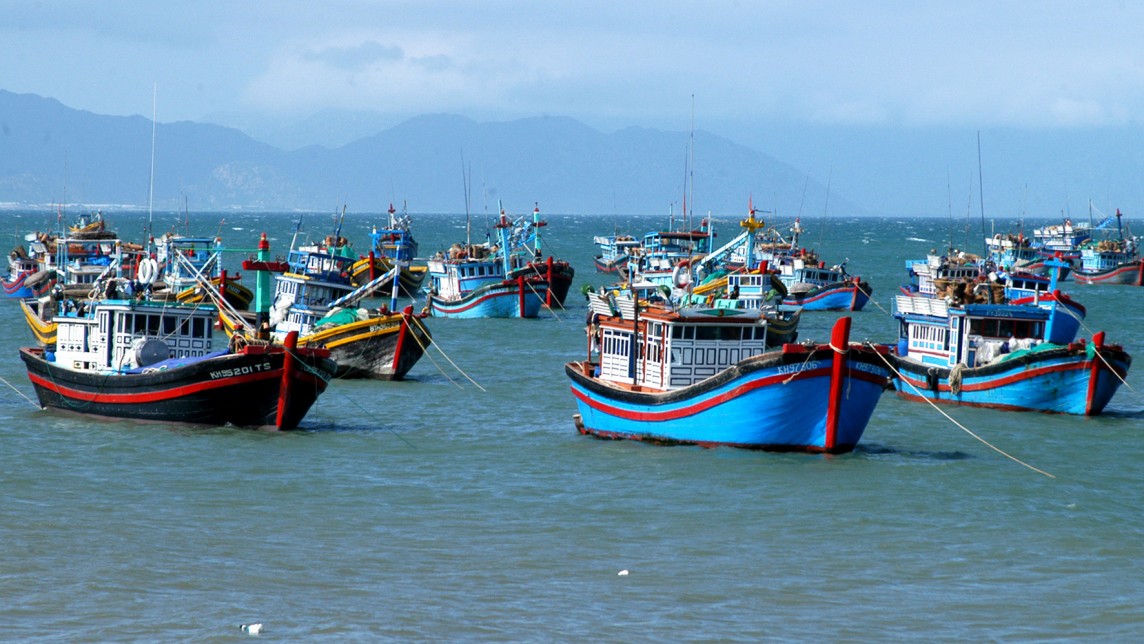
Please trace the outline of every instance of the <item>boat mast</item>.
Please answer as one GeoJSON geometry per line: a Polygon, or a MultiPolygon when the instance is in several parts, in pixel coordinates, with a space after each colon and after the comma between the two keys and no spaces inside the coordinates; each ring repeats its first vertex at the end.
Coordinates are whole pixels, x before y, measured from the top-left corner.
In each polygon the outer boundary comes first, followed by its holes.
{"type": "MultiPolygon", "coordinates": [[[[689,191],[692,211],[694,207],[694,173],[693,169],[694,163],[695,137],[695,97],[693,93],[691,96],[692,101],[691,120],[690,147],[690,159],[688,167],[689,191]]],[[[690,212],[685,212],[685,224],[688,230],[692,228],[690,216],[690,212]]]]}
{"type": "Polygon", "coordinates": [[[153,238],[153,196],[156,144],[157,86],[157,82],[153,86],[152,138],[149,185],[148,210],[147,243],[147,250],[150,255],[153,238]]]}
{"type": "Polygon", "coordinates": [[[988,247],[985,241],[986,236],[984,227],[985,223],[983,199],[983,179],[980,130],[977,130],[977,147],[979,167],[979,193],[980,203],[981,225],[981,234],[983,246],[983,257],[988,257],[989,253],[988,247]]]}

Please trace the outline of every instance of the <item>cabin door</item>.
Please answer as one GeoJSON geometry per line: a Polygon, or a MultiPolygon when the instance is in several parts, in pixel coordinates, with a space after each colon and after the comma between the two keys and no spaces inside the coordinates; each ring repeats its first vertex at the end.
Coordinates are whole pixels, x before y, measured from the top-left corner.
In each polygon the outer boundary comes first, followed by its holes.
{"type": "Polygon", "coordinates": [[[947,337],[946,341],[948,352],[948,366],[952,367],[961,361],[963,348],[963,344],[961,330],[961,324],[962,318],[953,316],[950,320],[950,327],[947,331],[947,337]]]}

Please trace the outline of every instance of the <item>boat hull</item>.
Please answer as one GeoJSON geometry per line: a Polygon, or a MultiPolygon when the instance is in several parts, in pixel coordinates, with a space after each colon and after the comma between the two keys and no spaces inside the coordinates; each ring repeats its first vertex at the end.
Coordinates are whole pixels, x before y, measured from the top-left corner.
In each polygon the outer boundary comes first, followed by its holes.
{"type": "Polygon", "coordinates": [[[1015,354],[1011,357],[985,366],[955,370],[923,364],[908,357],[890,356],[896,370],[895,385],[900,397],[916,400],[926,399],[932,402],[1025,411],[1090,415],[1100,414],[1121,385],[1132,360],[1120,347],[1110,345],[1099,348],[1100,356],[1096,356],[1094,344],[1081,342],[1069,345],[1048,345],[1048,348],[1015,354]]]}
{"type": "Polygon", "coordinates": [[[783,304],[790,306],[800,306],[807,310],[838,310],[861,311],[868,302],[872,294],[872,288],[865,282],[840,282],[823,286],[801,293],[788,293],[783,299],[783,304]]]}
{"type": "MultiPolygon", "coordinates": [[[[432,341],[430,332],[417,315],[412,314],[411,306],[405,311],[322,329],[298,337],[298,346],[316,349],[326,349],[337,364],[335,377],[345,379],[401,380],[420,359],[432,341]]],[[[252,319],[246,320],[241,324],[225,312],[220,312],[220,322],[224,331],[229,337],[233,337],[241,325],[252,323],[252,319]]]]}
{"type": "Polygon", "coordinates": [[[1100,271],[1089,271],[1078,268],[1073,271],[1073,280],[1082,284],[1117,284],[1137,286],[1144,286],[1144,259],[1138,259],[1108,270],[1100,271]]]}
{"type": "Polygon", "coordinates": [[[338,365],[335,377],[348,379],[365,378],[384,380],[401,380],[420,359],[432,341],[431,335],[420,319],[411,314],[392,314],[387,316],[337,326],[330,329],[320,329],[315,332],[299,338],[298,347],[325,347],[338,365]]]}
{"type": "Polygon", "coordinates": [[[44,320],[40,315],[40,310],[43,305],[40,300],[32,298],[20,300],[20,305],[26,321],[37,341],[43,347],[54,347],[56,343],[58,326],[53,319],[44,320]]]}
{"type": "MultiPolygon", "coordinates": [[[[370,272],[370,258],[364,258],[353,264],[351,271],[351,283],[355,286],[361,286],[384,274],[392,269],[393,265],[388,259],[381,257],[375,257],[373,261],[373,273],[370,272]]],[[[405,297],[414,297],[420,290],[428,274],[427,266],[404,266],[400,274],[398,295],[405,297]]],[[[392,295],[392,283],[387,283],[379,288],[375,293],[379,295],[392,295]]]]}
{"type": "Polygon", "coordinates": [[[603,273],[616,273],[625,271],[628,265],[630,258],[627,256],[611,259],[606,259],[601,256],[594,256],[594,263],[596,272],[603,273]]]}
{"type": "Polygon", "coordinates": [[[832,368],[836,353],[826,345],[808,349],[800,345],[787,345],[784,349],[755,356],[695,385],[666,392],[642,392],[610,384],[593,377],[590,362],[569,363],[565,367],[578,408],[577,431],[602,438],[641,440],[656,443],[738,447],[767,450],[842,453],[851,451],[861,438],[876,405],[889,380],[890,370],[878,350],[853,346],[842,359],[840,386],[832,389],[832,368]],[[828,417],[832,412],[838,423],[833,432],[828,432],[828,417]],[[832,392],[840,392],[837,402],[832,403],[832,392]]]}
{"type": "Polygon", "coordinates": [[[536,318],[545,302],[548,285],[543,281],[518,280],[486,284],[457,299],[445,300],[430,293],[428,299],[430,313],[436,317],[465,319],[482,318],[511,318],[515,317],[536,318]]]}
{"type": "MultiPolygon", "coordinates": [[[[228,281],[225,286],[224,292],[224,299],[233,307],[239,310],[248,310],[254,298],[253,292],[241,284],[234,281],[228,281]]],[[[212,301],[205,293],[200,286],[192,286],[178,291],[175,298],[178,302],[196,304],[212,301]]],[[[211,279],[211,285],[218,290],[221,280],[217,277],[211,279]]]]}
{"type": "Polygon", "coordinates": [[[20,348],[20,355],[26,366],[41,406],[98,416],[157,422],[175,422],[217,426],[228,424],[247,427],[295,428],[326,387],[336,368],[328,353],[301,349],[294,351],[294,363],[287,370],[284,349],[249,347],[243,352],[194,361],[164,369],[125,374],[106,375],[65,369],[45,359],[43,348],[20,348]],[[280,399],[285,399],[283,413],[279,415],[280,399]],[[284,384],[284,370],[290,373],[284,384]]]}
{"type": "Polygon", "coordinates": [[[19,272],[14,278],[3,281],[3,287],[4,295],[9,298],[26,298],[33,296],[33,289],[25,284],[26,279],[34,273],[30,271],[19,272]]]}
{"type": "Polygon", "coordinates": [[[544,278],[548,283],[552,302],[557,305],[563,307],[565,300],[573,282],[575,271],[568,262],[561,260],[554,260],[552,264],[552,271],[548,271],[548,264],[543,261],[529,263],[526,267],[512,271],[509,275],[508,279],[514,279],[518,276],[544,278]]]}

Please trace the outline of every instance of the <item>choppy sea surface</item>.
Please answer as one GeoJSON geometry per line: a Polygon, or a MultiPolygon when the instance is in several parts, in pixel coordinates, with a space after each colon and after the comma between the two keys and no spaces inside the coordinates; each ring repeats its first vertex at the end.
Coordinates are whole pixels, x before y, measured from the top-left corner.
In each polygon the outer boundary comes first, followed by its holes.
{"type": "MultiPolygon", "coordinates": [[[[568,309],[533,320],[427,320],[440,348],[419,362],[405,382],[336,381],[296,431],[286,433],[98,420],[38,408],[16,348],[34,343],[14,301],[0,302],[0,392],[0,639],[225,641],[243,636],[239,624],[263,623],[262,638],[278,640],[587,641],[973,639],[1126,641],[1144,632],[1144,288],[1065,285],[1088,309],[1085,335],[1104,329],[1139,361],[1103,416],[1088,418],[956,408],[944,410],[982,440],[1056,477],[1048,478],[1003,457],[926,405],[884,395],[857,450],[836,457],[601,441],[576,434],[563,364],[585,353],[583,285],[610,282],[592,271],[593,234],[639,234],[667,226],[667,217],[548,216],[546,248],[578,269],[568,309]]],[[[906,261],[950,244],[979,251],[982,224],[936,219],[855,219],[803,217],[804,243],[872,283],[875,302],[855,315],[853,338],[893,342],[897,326],[888,313],[906,261]]],[[[286,254],[297,214],[190,214],[190,233],[221,236],[234,249],[253,248],[260,232],[268,232],[274,253],[286,254]]],[[[465,238],[465,215],[420,215],[413,223],[424,256],[465,238]]],[[[10,241],[55,222],[54,212],[5,212],[0,231],[10,241]]],[[[342,232],[363,251],[380,214],[347,213],[342,232]]],[[[837,313],[804,313],[799,337],[825,341],[837,313]]],[[[126,239],[140,240],[147,214],[106,212],[109,221],[126,239]]],[[[303,236],[333,233],[331,214],[306,214],[303,236]]],[[[726,216],[715,228],[724,241],[736,235],[739,216],[726,216]]],[[[154,217],[158,233],[175,227],[182,215],[165,212],[154,217]]],[[[487,216],[472,217],[473,236],[483,240],[487,216]]]]}

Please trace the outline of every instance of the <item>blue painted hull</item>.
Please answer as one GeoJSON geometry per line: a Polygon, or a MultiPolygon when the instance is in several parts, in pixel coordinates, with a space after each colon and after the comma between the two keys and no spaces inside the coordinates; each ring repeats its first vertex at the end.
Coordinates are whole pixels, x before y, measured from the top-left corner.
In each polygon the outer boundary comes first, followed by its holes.
{"type": "Polygon", "coordinates": [[[1139,259],[1119,266],[1115,268],[1101,271],[1090,271],[1078,268],[1074,272],[1074,281],[1083,284],[1118,284],[1138,286],[1144,286],[1144,260],[1139,259]]]}
{"type": "Polygon", "coordinates": [[[601,256],[596,256],[594,259],[594,265],[597,272],[604,273],[616,273],[626,270],[630,258],[626,256],[613,259],[606,259],[601,256]]]}
{"type": "Polygon", "coordinates": [[[1100,350],[1103,360],[1093,354],[1092,345],[1079,344],[1059,345],[1046,349],[1015,355],[1009,359],[981,367],[962,369],[958,375],[949,369],[923,365],[908,357],[892,356],[891,360],[899,373],[893,380],[900,396],[911,399],[926,399],[934,402],[1025,411],[1093,415],[1101,413],[1121,385],[1132,360],[1120,347],[1106,346],[1100,350]],[[1115,369],[1115,374],[1105,365],[1105,361],[1115,369]]]}
{"type": "Polygon", "coordinates": [[[430,311],[434,317],[465,319],[484,318],[533,318],[537,317],[544,303],[548,287],[546,282],[524,282],[523,311],[521,305],[522,299],[517,282],[487,284],[458,299],[447,301],[432,295],[428,298],[430,311]]]}
{"type": "Polygon", "coordinates": [[[806,310],[840,310],[861,311],[869,300],[873,290],[865,283],[857,284],[849,282],[831,284],[798,294],[789,294],[783,298],[783,304],[802,307],[806,310]]]}
{"type": "Polygon", "coordinates": [[[23,299],[33,297],[33,289],[25,284],[25,280],[32,274],[31,273],[20,273],[14,281],[5,280],[3,284],[4,293],[6,297],[23,299]]]}
{"type": "Polygon", "coordinates": [[[670,444],[723,445],[759,449],[841,453],[850,451],[860,440],[891,373],[882,358],[872,350],[851,348],[846,362],[837,416],[838,424],[833,445],[828,445],[826,424],[830,399],[833,352],[827,346],[808,351],[773,351],[741,362],[719,374],[692,386],[667,392],[637,392],[589,377],[591,366],[587,363],[569,363],[565,367],[578,408],[578,431],[604,438],[631,439],[670,444]]]}

